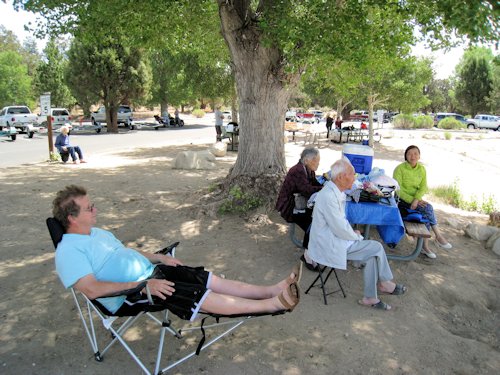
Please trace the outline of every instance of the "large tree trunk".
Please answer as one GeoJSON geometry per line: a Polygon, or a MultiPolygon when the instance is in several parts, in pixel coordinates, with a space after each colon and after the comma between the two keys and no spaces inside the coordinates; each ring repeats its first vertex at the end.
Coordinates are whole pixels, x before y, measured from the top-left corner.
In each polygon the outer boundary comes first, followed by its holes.
{"type": "Polygon", "coordinates": [[[373,95],[368,95],[367,99],[368,105],[369,128],[369,146],[372,147],[374,146],[373,135],[373,112],[374,108],[375,96],[373,95]]]}
{"type": "Polygon", "coordinates": [[[162,101],[160,104],[160,117],[162,117],[164,112],[167,112],[168,114],[168,105],[167,101],[162,101]]]}
{"type": "Polygon", "coordinates": [[[347,118],[345,111],[347,107],[352,101],[353,100],[345,102],[344,101],[342,98],[337,100],[337,117],[347,118]]]}
{"type": "Polygon", "coordinates": [[[374,144],[373,136],[374,134],[373,123],[374,107],[380,105],[384,105],[388,102],[388,98],[380,98],[379,94],[375,93],[376,94],[369,94],[367,97],[368,108],[369,116],[369,144],[372,148],[374,144]]]}
{"type": "Polygon", "coordinates": [[[118,133],[118,124],[117,119],[118,105],[114,103],[108,103],[105,103],[106,110],[106,114],[107,132],[114,133],[118,133]]]}
{"type": "Polygon", "coordinates": [[[235,76],[239,106],[239,143],[237,160],[229,175],[230,184],[239,184],[243,189],[246,183],[253,183],[255,190],[262,198],[274,199],[282,177],[286,170],[284,151],[284,130],[285,114],[290,92],[298,83],[300,73],[290,74],[285,73],[281,51],[274,47],[265,47],[262,41],[262,34],[249,7],[249,2],[219,0],[219,13],[221,21],[221,29],[231,54],[235,76]]]}

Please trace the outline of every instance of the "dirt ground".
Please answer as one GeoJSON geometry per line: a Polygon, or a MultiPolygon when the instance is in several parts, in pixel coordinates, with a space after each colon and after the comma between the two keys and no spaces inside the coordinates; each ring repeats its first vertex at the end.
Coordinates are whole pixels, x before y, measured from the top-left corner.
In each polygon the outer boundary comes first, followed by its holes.
{"type": "MultiPolygon", "coordinates": [[[[2,299],[0,303],[0,374],[141,374],[140,369],[120,347],[112,348],[102,363],[96,363],[69,293],[64,290],[54,270],[54,250],[45,226],[55,192],[68,183],[86,185],[98,210],[98,225],[111,231],[128,246],[153,251],[176,240],[181,242],[177,254],[186,264],[202,265],[227,277],[257,283],[273,283],[285,277],[302,254],[287,237],[287,226],[276,212],[258,212],[250,217],[228,216],[210,217],[198,215],[197,202],[202,190],[226,174],[236,158],[235,152],[217,160],[218,169],[213,171],[188,171],[172,169],[173,160],[179,151],[204,147],[182,145],[174,147],[145,149],[102,157],[90,155],[88,165],[50,165],[44,163],[0,170],[0,194],[2,198],[0,268],[2,299]]],[[[317,288],[302,297],[300,304],[292,313],[250,321],[204,352],[172,370],[173,374],[397,374],[498,374],[500,367],[500,258],[481,243],[464,236],[463,229],[468,222],[486,223],[487,216],[469,213],[437,204],[436,211],[444,232],[454,247],[450,250],[435,250],[439,258],[431,260],[422,257],[410,262],[390,262],[396,280],[406,284],[410,290],[403,296],[384,296],[383,300],[393,305],[393,311],[383,312],[359,306],[356,301],[362,297],[362,272],[353,268],[338,272],[347,294],[345,300],[339,293],[329,296],[329,304],[325,306],[317,288]],[[456,225],[446,223],[451,216],[456,225]]],[[[388,131],[381,143],[376,145],[374,165],[383,167],[389,175],[402,158],[402,150],[414,142],[422,148],[422,161],[428,166],[430,185],[452,182],[459,173],[463,188],[482,186],[488,194],[498,190],[499,173],[498,135],[471,140],[444,141],[440,139],[426,139],[418,132],[401,134],[388,131]]],[[[150,324],[128,332],[139,355],[149,366],[153,360],[158,336],[150,324]]],[[[197,332],[181,340],[168,337],[165,358],[175,357],[186,347],[194,348],[201,334],[197,332]]],[[[340,156],[342,146],[331,144],[321,148],[321,172],[340,156]]],[[[290,167],[297,161],[302,145],[290,143],[286,147],[287,161],[290,167]]],[[[416,244],[405,237],[396,248],[396,252],[410,252],[416,244]]],[[[302,281],[303,291],[315,275],[305,269],[302,281]]]]}

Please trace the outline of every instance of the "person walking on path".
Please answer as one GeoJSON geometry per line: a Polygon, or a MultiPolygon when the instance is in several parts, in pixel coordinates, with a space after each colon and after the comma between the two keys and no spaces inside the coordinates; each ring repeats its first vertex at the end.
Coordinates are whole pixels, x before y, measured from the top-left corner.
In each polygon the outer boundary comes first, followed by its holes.
{"type": "Polygon", "coordinates": [[[222,139],[222,129],[224,116],[220,110],[220,106],[218,106],[215,111],[215,123],[216,135],[216,142],[221,141],[222,139]]]}

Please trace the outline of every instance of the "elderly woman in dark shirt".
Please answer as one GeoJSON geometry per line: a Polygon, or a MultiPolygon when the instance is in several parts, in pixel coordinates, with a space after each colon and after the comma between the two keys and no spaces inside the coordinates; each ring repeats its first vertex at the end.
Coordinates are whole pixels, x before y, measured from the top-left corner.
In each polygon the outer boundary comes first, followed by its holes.
{"type": "MultiPolygon", "coordinates": [[[[322,186],[317,180],[315,173],[319,165],[320,159],[319,149],[313,148],[305,148],[302,152],[299,162],[291,168],[286,176],[277,199],[276,208],[287,222],[295,223],[301,227],[305,233],[303,241],[303,247],[307,249],[309,238],[308,230],[312,220],[312,210],[308,208],[299,212],[295,208],[295,193],[301,194],[307,201],[312,194],[321,190],[322,186]]],[[[308,260],[307,253],[304,254],[307,268],[315,268],[311,261],[308,260]]]]}

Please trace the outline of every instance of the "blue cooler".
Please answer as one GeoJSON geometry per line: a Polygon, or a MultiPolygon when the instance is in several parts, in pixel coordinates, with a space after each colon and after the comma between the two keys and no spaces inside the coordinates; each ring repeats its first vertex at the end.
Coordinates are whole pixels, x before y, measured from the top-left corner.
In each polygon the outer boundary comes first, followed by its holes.
{"type": "Polygon", "coordinates": [[[367,174],[371,171],[374,153],[374,149],[369,146],[353,144],[343,144],[343,156],[349,159],[354,168],[356,173],[367,174]]]}

